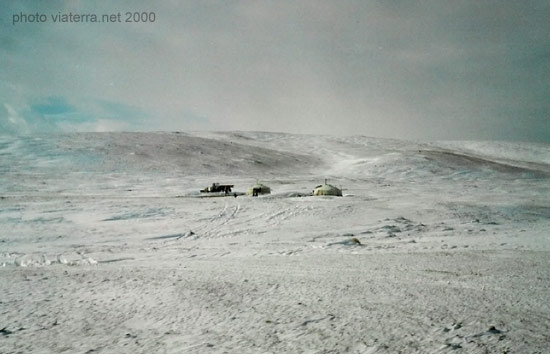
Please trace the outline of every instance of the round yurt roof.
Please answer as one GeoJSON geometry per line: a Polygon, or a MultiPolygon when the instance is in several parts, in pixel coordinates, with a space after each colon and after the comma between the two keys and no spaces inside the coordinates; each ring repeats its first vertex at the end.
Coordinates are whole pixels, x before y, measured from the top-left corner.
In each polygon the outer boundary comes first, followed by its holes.
{"type": "Polygon", "coordinates": [[[341,189],[329,184],[325,184],[315,187],[315,188],[313,192],[313,195],[327,195],[338,196],[342,196],[342,192],[341,189]]]}
{"type": "Polygon", "coordinates": [[[256,190],[260,192],[261,193],[266,193],[264,194],[270,193],[271,189],[267,186],[261,183],[256,183],[248,189],[248,194],[253,194],[254,190],[256,190]]]}

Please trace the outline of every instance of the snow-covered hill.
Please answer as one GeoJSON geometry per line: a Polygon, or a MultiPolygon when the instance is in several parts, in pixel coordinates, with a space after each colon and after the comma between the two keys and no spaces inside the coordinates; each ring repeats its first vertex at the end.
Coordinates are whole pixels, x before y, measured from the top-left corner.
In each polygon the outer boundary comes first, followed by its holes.
{"type": "Polygon", "coordinates": [[[193,133],[87,133],[0,138],[0,306],[3,317],[0,352],[51,352],[284,353],[310,353],[544,352],[550,339],[548,290],[550,286],[550,145],[494,142],[414,142],[364,137],[342,137],[253,132],[197,132],[193,133]],[[199,190],[214,182],[234,184],[236,192],[243,192],[258,180],[272,187],[273,194],[259,197],[197,198],[199,190]],[[325,179],[344,189],[344,197],[314,197],[307,194],[325,179]]]}

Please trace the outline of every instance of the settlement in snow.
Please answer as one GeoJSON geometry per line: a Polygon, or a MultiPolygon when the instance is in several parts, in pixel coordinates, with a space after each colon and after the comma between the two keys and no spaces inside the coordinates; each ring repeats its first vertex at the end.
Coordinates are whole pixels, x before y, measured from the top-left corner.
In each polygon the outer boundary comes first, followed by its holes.
{"type": "MultiPolygon", "coordinates": [[[[245,192],[233,192],[232,189],[235,185],[226,184],[212,183],[212,185],[201,190],[200,189],[201,196],[232,196],[236,197],[240,195],[245,195],[245,192]]],[[[302,196],[343,196],[342,189],[327,183],[326,178],[324,184],[316,186],[310,194],[305,194],[302,196]]],[[[256,197],[263,195],[271,194],[271,188],[264,184],[258,182],[247,189],[246,195],[256,197]]]]}

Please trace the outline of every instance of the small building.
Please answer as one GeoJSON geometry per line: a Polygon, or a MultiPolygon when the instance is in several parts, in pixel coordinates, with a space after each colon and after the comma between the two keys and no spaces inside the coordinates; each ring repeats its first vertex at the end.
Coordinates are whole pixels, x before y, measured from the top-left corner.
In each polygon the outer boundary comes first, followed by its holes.
{"type": "Polygon", "coordinates": [[[321,185],[316,186],[313,191],[313,195],[316,196],[342,196],[342,190],[334,186],[327,183],[327,180],[325,180],[325,183],[321,185]]]}
{"type": "Polygon", "coordinates": [[[234,185],[230,185],[214,183],[209,187],[207,187],[199,191],[202,193],[217,193],[222,192],[226,194],[232,193],[231,192],[234,185]]]}
{"type": "Polygon", "coordinates": [[[271,191],[270,187],[260,183],[256,183],[248,189],[247,194],[253,196],[257,196],[271,193],[271,191]]]}

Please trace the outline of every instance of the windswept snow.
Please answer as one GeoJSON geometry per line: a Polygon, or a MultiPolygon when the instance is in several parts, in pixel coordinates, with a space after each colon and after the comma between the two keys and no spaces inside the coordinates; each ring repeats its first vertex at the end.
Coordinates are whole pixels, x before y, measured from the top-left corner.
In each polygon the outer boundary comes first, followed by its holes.
{"type": "Polygon", "coordinates": [[[489,142],[413,142],[362,137],[316,136],[253,132],[197,133],[86,133],[21,137],[0,137],[0,307],[0,353],[151,353],[547,353],[550,328],[550,146],[543,144],[489,142]],[[198,191],[214,182],[234,184],[236,192],[244,192],[258,180],[272,188],[271,195],[202,198],[198,191]],[[343,190],[344,197],[312,197],[311,190],[326,179],[343,190]]]}

